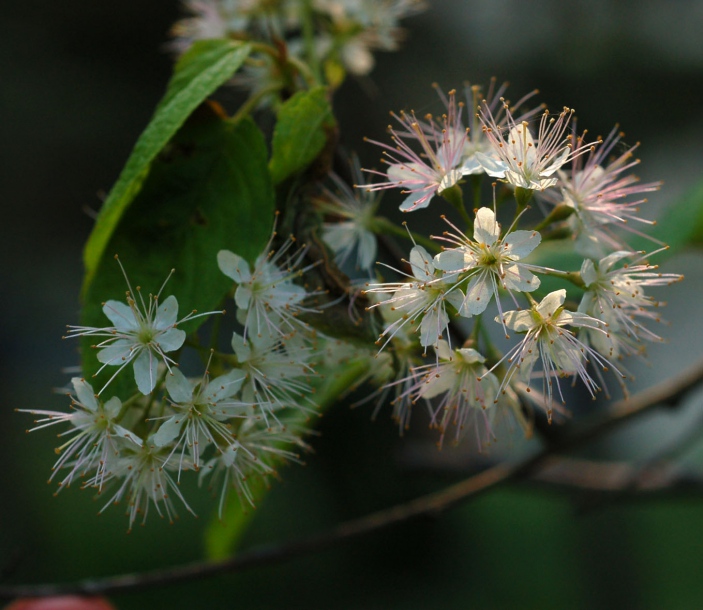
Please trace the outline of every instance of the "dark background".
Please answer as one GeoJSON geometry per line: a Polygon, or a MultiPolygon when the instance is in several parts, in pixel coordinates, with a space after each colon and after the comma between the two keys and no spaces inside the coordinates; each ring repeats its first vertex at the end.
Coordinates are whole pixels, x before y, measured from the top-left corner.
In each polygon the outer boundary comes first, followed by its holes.
{"type": "MultiPolygon", "coordinates": [[[[1,75],[0,222],[0,348],[0,572],[15,582],[74,579],[179,563],[200,558],[202,533],[215,503],[190,488],[199,520],[185,513],[174,527],[156,518],[127,536],[123,508],[111,508],[96,518],[101,504],[76,488],[52,497],[53,487],[45,484],[54,460],[52,432],[24,435],[32,417],[14,412],[14,408],[64,408],[66,400],[51,393],[70,378],[61,370],[77,363],[76,344],[61,341],[65,324],[78,321],[81,251],[104,193],[109,190],[165,88],[173,61],[161,48],[180,7],[173,1],[99,3],[37,0],[4,5],[0,22],[1,75]]],[[[696,496],[601,502],[583,494],[547,492],[524,486],[498,490],[436,519],[424,519],[334,551],[239,575],[114,598],[119,608],[599,608],[694,608],[703,606],[703,505],[696,496]]],[[[349,81],[335,99],[345,144],[360,151],[364,164],[374,164],[380,154],[361,138],[384,139],[389,110],[441,111],[431,83],[460,88],[463,81],[510,80],[512,100],[537,86],[551,109],[571,106],[592,135],[604,134],[620,122],[630,144],[642,140],[640,174],[645,181],[664,179],[665,187],[650,197],[649,217],[660,215],[701,177],[703,125],[703,1],[611,0],[435,0],[430,11],[407,21],[409,35],[403,52],[379,55],[370,81],[349,81]]],[[[339,408],[323,418],[307,467],[291,466],[258,511],[244,546],[310,533],[455,481],[476,464],[468,450],[447,448],[439,455],[421,433],[402,440],[384,414],[370,423],[370,409],[339,408]]],[[[666,295],[669,343],[651,349],[651,368],[633,364],[640,389],[677,371],[701,354],[701,260],[695,251],[674,258],[665,269],[685,271],[688,280],[666,295]]],[[[644,455],[688,425],[701,405],[692,399],[675,412],[658,413],[601,444],[596,455],[616,459],[644,455]]],[[[701,449],[694,443],[681,463],[701,470],[701,449]]],[[[510,457],[530,448],[517,440],[503,449],[510,457]]],[[[393,210],[400,201],[388,194],[384,210],[393,210]]],[[[236,94],[224,92],[223,100],[234,101],[236,94]]]]}

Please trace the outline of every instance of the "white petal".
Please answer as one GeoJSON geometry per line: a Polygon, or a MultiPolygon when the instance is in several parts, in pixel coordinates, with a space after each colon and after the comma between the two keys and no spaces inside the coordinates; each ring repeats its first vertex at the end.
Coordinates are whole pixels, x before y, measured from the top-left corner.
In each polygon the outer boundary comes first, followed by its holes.
{"type": "Polygon", "coordinates": [[[486,308],[493,294],[493,290],[490,284],[490,272],[483,271],[473,276],[466,290],[466,295],[460,311],[461,315],[468,317],[482,313],[486,308]]]}
{"type": "Polygon", "coordinates": [[[442,310],[434,309],[428,312],[423,318],[420,327],[421,336],[420,341],[421,345],[425,347],[435,345],[442,334],[447,325],[448,321],[446,314],[442,310]]]}
{"type": "Polygon", "coordinates": [[[437,193],[440,194],[445,190],[454,186],[458,183],[462,176],[461,171],[457,170],[451,170],[442,178],[437,189],[437,193]]]}
{"type": "Polygon", "coordinates": [[[503,281],[507,289],[523,292],[530,292],[535,290],[539,287],[541,283],[540,279],[523,266],[518,264],[504,265],[505,276],[503,281]]]}
{"type": "Polygon", "coordinates": [[[472,348],[462,348],[457,350],[461,356],[464,362],[468,364],[481,363],[485,362],[485,357],[476,350],[472,348]]]}
{"type": "Polygon", "coordinates": [[[566,289],[562,289],[552,292],[545,296],[536,309],[543,319],[547,319],[553,315],[557,309],[561,307],[565,301],[566,293],[566,289]]]}
{"type": "Polygon", "coordinates": [[[494,244],[500,236],[500,226],[496,221],[494,212],[490,208],[482,207],[477,211],[474,226],[474,241],[490,246],[494,244]]]}
{"type": "Polygon", "coordinates": [[[432,186],[432,188],[411,192],[399,207],[400,210],[406,212],[424,208],[428,206],[432,198],[436,192],[436,188],[432,186]]]}
{"type": "Polygon", "coordinates": [[[96,412],[98,409],[98,402],[95,396],[95,393],[91,385],[83,379],[76,377],[71,379],[78,401],[79,402],[92,412],[96,412]]]}
{"type": "Polygon", "coordinates": [[[485,170],[476,158],[475,155],[473,155],[464,161],[459,170],[463,175],[469,175],[478,174],[485,170]]]}
{"type": "Polygon", "coordinates": [[[121,365],[125,362],[130,360],[135,354],[134,348],[136,347],[134,342],[125,339],[121,339],[102,349],[97,354],[97,358],[102,364],[117,365],[121,365]]]}
{"type": "Polygon", "coordinates": [[[236,333],[233,333],[231,344],[234,351],[240,364],[249,360],[251,356],[251,348],[249,343],[244,341],[244,338],[240,335],[236,333]]]}
{"type": "Polygon", "coordinates": [[[456,380],[456,375],[450,368],[446,368],[438,374],[434,372],[429,373],[429,378],[425,385],[421,389],[420,394],[423,398],[430,399],[443,393],[454,387],[456,380]]]}
{"type": "Polygon", "coordinates": [[[473,262],[471,257],[467,258],[465,250],[457,248],[458,249],[448,249],[436,255],[434,259],[434,264],[437,269],[450,272],[464,270],[471,266],[473,262]]]}
{"type": "Polygon", "coordinates": [[[446,301],[452,305],[457,311],[457,312],[461,312],[462,305],[465,297],[460,288],[455,288],[450,291],[446,293],[444,297],[446,301]]]}
{"type": "Polygon", "coordinates": [[[184,404],[191,402],[193,386],[187,379],[180,370],[174,367],[171,374],[166,376],[165,386],[172,400],[176,403],[184,404]]]}
{"type": "Polygon", "coordinates": [[[533,329],[536,325],[532,312],[532,310],[514,310],[503,313],[502,321],[499,315],[495,319],[495,321],[500,323],[502,322],[509,328],[517,332],[524,332],[533,329]]]}
{"type": "Polygon", "coordinates": [[[387,174],[389,181],[396,182],[401,186],[405,182],[409,181],[414,183],[421,182],[426,182],[425,178],[423,174],[426,172],[427,168],[421,164],[417,163],[410,163],[406,164],[393,164],[388,167],[387,174]]]}
{"type": "Polygon", "coordinates": [[[133,370],[136,383],[140,392],[145,395],[149,394],[155,387],[157,375],[157,359],[150,349],[144,349],[135,360],[133,364],[133,370]]]}
{"type": "Polygon", "coordinates": [[[476,159],[486,173],[490,176],[498,178],[504,178],[508,167],[503,161],[479,152],[475,153],[476,159]]]}
{"type": "Polygon", "coordinates": [[[251,279],[250,267],[246,260],[230,251],[226,250],[219,250],[217,257],[218,265],[220,269],[224,274],[232,279],[239,284],[247,282],[251,279]]]}
{"type": "Polygon", "coordinates": [[[135,332],[139,327],[133,311],[129,306],[124,303],[112,300],[108,300],[102,308],[103,312],[109,319],[117,330],[121,332],[135,332]]]}
{"type": "Polygon", "coordinates": [[[164,447],[170,443],[179,435],[184,419],[184,415],[179,414],[172,417],[163,422],[151,439],[156,447],[164,447]]]}
{"type": "Polygon", "coordinates": [[[432,258],[423,246],[414,246],[410,253],[410,264],[414,275],[418,280],[427,281],[434,279],[434,272],[435,270],[432,258]]]}
{"type": "Polygon", "coordinates": [[[232,396],[239,390],[247,375],[243,370],[238,369],[234,369],[226,374],[218,377],[210,382],[205,390],[204,395],[207,401],[215,403],[232,396]]]}
{"type": "Polygon", "coordinates": [[[123,438],[132,442],[140,447],[144,446],[142,440],[136,435],[134,433],[123,427],[118,425],[114,425],[114,432],[118,437],[123,438]]]}
{"type": "Polygon", "coordinates": [[[158,330],[163,330],[172,326],[176,323],[178,314],[178,303],[176,297],[172,295],[170,295],[158,307],[153,326],[158,330]]]}
{"type": "Polygon", "coordinates": [[[370,270],[375,262],[377,251],[377,247],[376,236],[371,231],[364,230],[359,233],[359,239],[357,247],[358,251],[357,259],[359,267],[364,270],[370,270]]]}
{"type": "Polygon", "coordinates": [[[581,268],[581,277],[586,287],[590,286],[597,281],[598,277],[593,261],[589,259],[584,259],[581,268]]]}
{"type": "Polygon", "coordinates": [[[517,259],[525,258],[541,243],[541,235],[536,231],[530,231],[520,230],[511,233],[503,239],[503,243],[507,246],[505,253],[517,259]]]}
{"type": "Polygon", "coordinates": [[[170,352],[179,349],[185,341],[186,335],[185,331],[175,328],[171,328],[168,330],[159,334],[155,341],[159,346],[163,352],[170,352]]]}
{"type": "Polygon", "coordinates": [[[237,306],[240,310],[244,310],[248,309],[252,294],[252,292],[248,285],[239,285],[236,290],[234,296],[235,302],[237,306]]]}
{"type": "Polygon", "coordinates": [[[118,415],[121,409],[122,404],[119,398],[114,396],[104,403],[103,409],[106,415],[110,420],[114,420],[118,415]]]}
{"type": "Polygon", "coordinates": [[[454,357],[454,352],[449,346],[448,342],[442,339],[436,343],[435,350],[439,358],[445,360],[450,360],[454,357]]]}

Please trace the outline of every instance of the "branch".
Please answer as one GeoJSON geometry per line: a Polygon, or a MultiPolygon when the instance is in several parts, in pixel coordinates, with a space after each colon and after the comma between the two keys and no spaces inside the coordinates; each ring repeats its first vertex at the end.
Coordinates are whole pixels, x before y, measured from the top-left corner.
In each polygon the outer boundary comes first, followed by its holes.
{"type": "Polygon", "coordinates": [[[331,530],[301,540],[262,546],[219,562],[199,562],[156,570],[146,573],[127,574],[66,584],[48,584],[5,586],[0,588],[0,599],[12,599],[18,597],[43,597],[72,594],[85,595],[105,595],[204,578],[225,573],[239,572],[261,566],[283,562],[296,557],[321,551],[353,539],[423,515],[440,513],[463,501],[473,498],[501,484],[529,476],[555,454],[574,449],[659,405],[677,405],[686,392],[703,380],[703,359],[677,376],[664,381],[625,400],[614,403],[605,418],[562,441],[558,442],[519,462],[498,464],[447,488],[399,505],[341,524],[331,530]]]}

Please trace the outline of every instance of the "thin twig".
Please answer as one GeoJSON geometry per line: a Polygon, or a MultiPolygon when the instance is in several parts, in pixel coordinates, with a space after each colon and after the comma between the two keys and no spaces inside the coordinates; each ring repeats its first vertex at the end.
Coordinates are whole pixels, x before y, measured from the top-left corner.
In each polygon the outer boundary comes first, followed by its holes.
{"type": "Polygon", "coordinates": [[[216,562],[204,561],[142,573],[127,574],[66,584],[53,584],[21,585],[0,587],[0,599],[11,599],[19,597],[42,597],[71,594],[88,595],[103,595],[148,588],[191,580],[201,579],[219,574],[239,572],[261,566],[283,562],[296,557],[321,551],[347,541],[423,515],[440,513],[461,502],[478,495],[503,483],[527,477],[553,455],[577,448],[658,405],[676,405],[686,392],[703,380],[703,360],[675,377],[666,380],[625,400],[614,403],[606,418],[520,462],[498,464],[449,487],[405,503],[341,524],[333,529],[301,540],[262,546],[225,560],[216,562]]]}

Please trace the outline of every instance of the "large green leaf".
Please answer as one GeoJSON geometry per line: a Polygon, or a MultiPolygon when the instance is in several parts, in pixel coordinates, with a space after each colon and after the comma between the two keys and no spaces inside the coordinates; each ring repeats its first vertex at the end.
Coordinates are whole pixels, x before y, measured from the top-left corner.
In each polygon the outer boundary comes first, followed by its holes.
{"type": "Polygon", "coordinates": [[[292,96],[280,109],[273,137],[270,170],[275,184],[279,184],[287,178],[304,170],[319,154],[327,141],[329,132],[336,125],[327,96],[327,90],[323,87],[317,87],[308,91],[301,91],[292,96]]]}
{"type": "MultiPolygon", "coordinates": [[[[216,309],[233,284],[218,268],[216,256],[219,249],[230,249],[252,262],[263,249],[272,230],[275,196],[267,165],[268,151],[262,134],[249,118],[234,123],[222,117],[211,102],[197,110],[155,161],[139,193],[112,231],[105,252],[96,265],[96,273],[85,294],[82,321],[85,326],[104,326],[108,322],[102,311],[102,303],[109,299],[124,300],[125,281],[113,255],[118,253],[134,288],[141,286],[145,296],[158,291],[172,268],[176,270],[164,289],[162,300],[173,293],[179,301],[179,318],[192,310],[206,311],[216,309]]],[[[87,341],[83,345],[83,369],[86,374],[94,372],[97,366],[94,350],[86,349],[87,341]]],[[[194,321],[186,330],[195,329],[194,321]]]]}
{"type": "Polygon", "coordinates": [[[239,42],[220,40],[197,41],[178,62],[164,98],[158,106],[151,121],[138,140],[122,172],[101,209],[99,216],[84,251],[85,276],[83,290],[84,296],[88,290],[104,254],[105,249],[122,216],[128,208],[141,188],[153,160],[196,108],[240,67],[250,52],[250,46],[239,42]]]}

